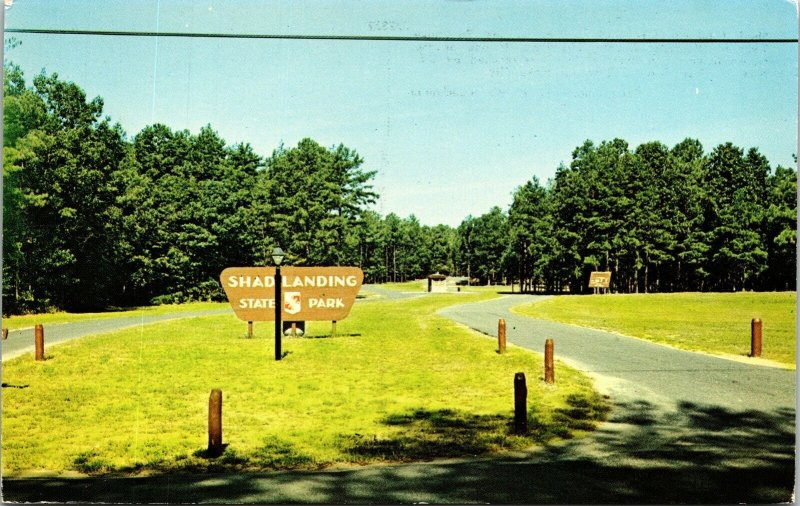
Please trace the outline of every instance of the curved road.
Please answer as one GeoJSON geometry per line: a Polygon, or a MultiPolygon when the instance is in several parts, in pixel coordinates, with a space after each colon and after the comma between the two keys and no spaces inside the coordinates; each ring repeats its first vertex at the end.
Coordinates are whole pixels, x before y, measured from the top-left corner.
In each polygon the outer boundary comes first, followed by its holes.
{"type": "Polygon", "coordinates": [[[441,314],[494,337],[498,318],[506,319],[509,343],[541,351],[546,337],[554,338],[556,358],[589,373],[614,404],[609,420],[589,436],[514,455],[315,471],[248,474],[164,475],[130,477],[4,479],[4,498],[17,501],[265,503],[556,503],[770,503],[791,501],[794,486],[795,404],[795,372],[747,364],[681,351],[609,333],[525,318],[510,313],[509,308],[538,298],[531,296],[511,296],[484,302],[466,304],[443,309],[441,314]]]}
{"type": "Polygon", "coordinates": [[[512,307],[546,298],[546,296],[512,295],[484,302],[449,307],[441,310],[440,314],[486,334],[496,337],[498,318],[506,319],[508,342],[543,353],[545,338],[553,338],[557,358],[594,377],[599,388],[619,402],[643,401],[669,409],[683,403],[705,404],[732,410],[762,410],[795,409],[795,371],[744,363],[697,353],[689,352],[611,333],[520,316],[510,311],[512,307]]]}
{"type": "Polygon", "coordinates": [[[506,319],[508,343],[543,352],[546,338],[553,338],[556,358],[592,376],[598,389],[611,398],[613,406],[609,421],[593,436],[576,445],[580,449],[578,461],[591,468],[598,466],[631,470],[621,489],[620,502],[626,502],[628,491],[653,491],[637,498],[642,502],[758,502],[790,501],[794,486],[796,371],[744,363],[681,350],[611,333],[520,316],[510,311],[512,307],[546,298],[542,296],[512,295],[484,302],[453,306],[441,310],[440,314],[496,338],[498,318],[506,319]],[[652,472],[665,473],[649,484],[645,478],[652,472]]]}
{"type": "MultiPolygon", "coordinates": [[[[232,308],[218,309],[150,315],[143,313],[137,317],[133,315],[65,323],[45,325],[45,350],[52,345],[77,338],[129,328],[169,320],[230,313],[233,314],[232,308]]],[[[2,360],[6,361],[26,353],[34,352],[34,328],[21,329],[9,331],[8,339],[2,341],[2,360]]],[[[358,303],[376,300],[383,298],[394,300],[420,296],[425,294],[394,291],[371,285],[365,285],[364,289],[382,297],[374,299],[357,299],[358,303]]]]}
{"type": "MultiPolygon", "coordinates": [[[[169,320],[221,314],[232,313],[232,309],[213,309],[188,312],[181,312],[153,315],[127,316],[48,325],[44,325],[44,336],[45,352],[49,346],[69,340],[90,335],[114,331],[126,328],[169,320]]],[[[5,361],[26,353],[34,351],[34,328],[28,328],[9,331],[8,339],[2,341],[2,360],[5,361]]]]}

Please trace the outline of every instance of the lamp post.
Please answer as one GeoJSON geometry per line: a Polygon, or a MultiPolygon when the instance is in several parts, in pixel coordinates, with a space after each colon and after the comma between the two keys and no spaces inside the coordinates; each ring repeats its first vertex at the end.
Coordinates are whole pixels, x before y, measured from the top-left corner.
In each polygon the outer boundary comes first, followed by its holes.
{"type": "Polygon", "coordinates": [[[276,266],[275,281],[275,360],[277,361],[281,360],[281,347],[282,325],[281,317],[282,311],[282,296],[281,292],[282,284],[282,280],[280,267],[285,255],[279,246],[273,249],[272,256],[274,262],[276,266]]]}

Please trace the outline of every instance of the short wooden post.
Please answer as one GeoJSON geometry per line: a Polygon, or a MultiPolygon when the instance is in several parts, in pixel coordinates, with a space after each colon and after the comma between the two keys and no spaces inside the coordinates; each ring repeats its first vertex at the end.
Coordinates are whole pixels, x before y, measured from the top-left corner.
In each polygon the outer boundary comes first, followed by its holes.
{"type": "Polygon", "coordinates": [[[213,389],[210,394],[208,412],[208,454],[211,456],[220,456],[223,450],[222,437],[222,393],[220,389],[213,389]]]}
{"type": "Polygon", "coordinates": [[[522,372],[515,373],[514,382],[514,394],[515,404],[514,427],[514,431],[519,434],[527,433],[527,390],[525,374],[522,372]]]}
{"type": "Polygon", "coordinates": [[[332,321],[332,330],[331,334],[334,338],[336,335],[336,329],[337,323],[336,321],[332,321]]]}
{"type": "Polygon", "coordinates": [[[297,335],[297,326],[295,322],[292,322],[291,325],[291,335],[292,337],[296,337],[297,335]]]}
{"type": "Polygon", "coordinates": [[[247,324],[247,334],[248,338],[252,338],[253,336],[253,323],[252,321],[248,321],[247,324]]]}
{"type": "Polygon", "coordinates": [[[761,319],[755,318],[751,320],[751,350],[750,357],[760,357],[762,353],[762,324],[761,319]]]}
{"type": "Polygon", "coordinates": [[[35,324],[35,361],[45,361],[44,350],[44,332],[42,324],[35,324]]]}
{"type": "Polygon", "coordinates": [[[5,340],[8,338],[8,332],[9,332],[8,328],[2,328],[2,339],[5,340]]]}
{"type": "Polygon", "coordinates": [[[554,344],[552,339],[546,339],[545,346],[545,383],[550,384],[554,384],[554,375],[553,352],[554,344]]]}
{"type": "Polygon", "coordinates": [[[505,353],[506,349],[506,323],[504,319],[499,319],[498,324],[498,352],[501,354],[505,353]]]}

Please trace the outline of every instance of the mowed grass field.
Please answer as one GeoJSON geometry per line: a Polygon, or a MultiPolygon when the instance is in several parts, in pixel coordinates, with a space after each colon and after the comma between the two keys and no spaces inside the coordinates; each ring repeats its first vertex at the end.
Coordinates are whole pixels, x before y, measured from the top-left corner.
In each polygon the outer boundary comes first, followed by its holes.
{"type": "Polygon", "coordinates": [[[539,302],[514,308],[515,312],[532,317],[612,331],[690,350],[744,357],[750,353],[750,331],[751,319],[759,317],[762,321],[763,345],[762,357],[789,365],[796,364],[796,292],[732,293],[617,294],[578,296],[559,296],[539,302]]]}
{"type": "Polygon", "coordinates": [[[154,306],[148,306],[117,310],[92,313],[81,313],[59,312],[30,315],[16,315],[2,318],[2,327],[11,330],[15,330],[33,327],[37,324],[49,325],[128,316],[149,315],[154,315],[229,308],[230,304],[226,302],[194,302],[185,304],[169,304],[154,306]]]}
{"type": "Polygon", "coordinates": [[[446,305],[494,297],[494,294],[447,295],[355,305],[349,318],[338,323],[337,337],[329,337],[329,322],[309,322],[306,337],[283,339],[284,360],[274,361],[273,322],[256,323],[254,339],[246,338],[246,323],[227,315],[185,319],[84,338],[47,348],[48,361],[36,363],[30,353],[3,364],[3,471],[6,478],[40,472],[108,474],[183,471],[245,471],[318,467],[473,455],[522,448],[592,429],[607,411],[607,401],[597,394],[586,376],[557,363],[557,385],[543,385],[542,356],[510,345],[506,355],[496,354],[496,342],[434,314],[446,305]],[[213,387],[223,391],[223,442],[229,445],[222,456],[215,459],[206,456],[208,399],[213,387]],[[512,434],[514,373],[520,371],[527,375],[530,432],[524,436],[512,434]]]}

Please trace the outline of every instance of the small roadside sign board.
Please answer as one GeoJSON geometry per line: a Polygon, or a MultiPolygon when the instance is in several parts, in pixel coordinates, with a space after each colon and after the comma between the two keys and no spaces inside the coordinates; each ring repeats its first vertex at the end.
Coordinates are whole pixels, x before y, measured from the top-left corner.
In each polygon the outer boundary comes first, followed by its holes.
{"type": "Polygon", "coordinates": [[[591,288],[609,288],[610,284],[611,272],[607,271],[593,271],[590,275],[588,287],[591,288]]]}
{"type": "MultiPolygon", "coordinates": [[[[363,282],[363,270],[355,267],[296,267],[288,266],[281,269],[282,319],[296,321],[338,321],[347,317],[363,282]]],[[[276,267],[264,267],[232,267],[224,269],[220,276],[220,282],[237,317],[244,321],[275,321],[275,277],[276,267]]]]}

